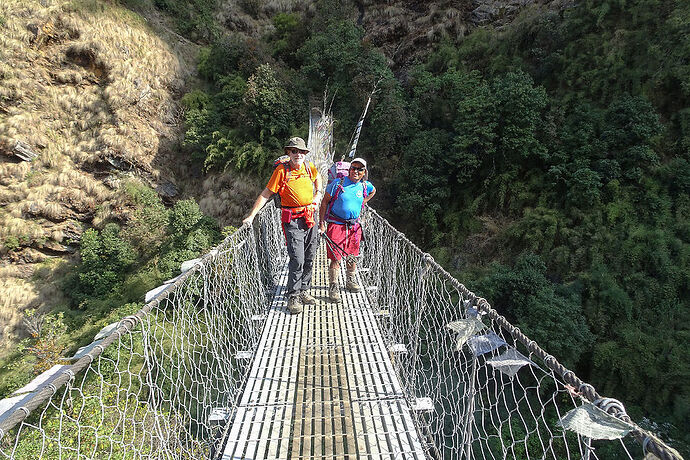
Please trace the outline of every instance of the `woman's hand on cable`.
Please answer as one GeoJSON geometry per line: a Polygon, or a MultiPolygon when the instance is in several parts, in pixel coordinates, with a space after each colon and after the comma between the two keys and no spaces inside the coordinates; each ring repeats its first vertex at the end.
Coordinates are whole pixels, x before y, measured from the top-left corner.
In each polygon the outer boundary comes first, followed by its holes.
{"type": "Polygon", "coordinates": [[[324,234],[326,231],[326,223],[325,221],[321,221],[319,224],[319,233],[324,234]]]}

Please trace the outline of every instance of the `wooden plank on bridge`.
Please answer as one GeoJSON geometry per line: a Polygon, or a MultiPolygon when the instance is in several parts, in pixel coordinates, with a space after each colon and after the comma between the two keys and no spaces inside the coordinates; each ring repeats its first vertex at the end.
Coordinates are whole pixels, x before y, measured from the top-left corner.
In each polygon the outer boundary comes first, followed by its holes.
{"type": "Polygon", "coordinates": [[[330,303],[328,299],[327,261],[324,248],[321,244],[315,263],[312,293],[317,299],[317,305],[305,305],[302,315],[290,315],[286,308],[286,299],[283,291],[287,273],[283,275],[266,319],[259,344],[254,352],[250,373],[226,436],[222,459],[359,459],[382,460],[427,458],[409,407],[391,361],[391,356],[382,336],[364,290],[359,293],[343,292],[343,304],[330,303]]]}

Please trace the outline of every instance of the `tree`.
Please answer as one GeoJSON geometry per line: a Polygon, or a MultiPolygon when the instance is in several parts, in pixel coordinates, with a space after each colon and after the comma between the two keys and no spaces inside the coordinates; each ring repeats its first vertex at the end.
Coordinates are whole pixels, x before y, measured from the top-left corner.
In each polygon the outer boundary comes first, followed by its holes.
{"type": "Polygon", "coordinates": [[[82,261],[78,274],[76,290],[72,295],[79,301],[93,296],[97,297],[106,295],[123,279],[127,269],[136,261],[137,255],[134,249],[120,234],[120,227],[114,223],[108,223],[100,233],[94,229],[89,229],[82,235],[80,252],[82,261]]]}
{"type": "Polygon", "coordinates": [[[587,325],[581,308],[579,295],[575,290],[560,287],[549,281],[546,276],[546,266],[539,256],[532,254],[524,254],[517,259],[512,269],[495,263],[490,273],[480,281],[480,292],[501,312],[512,322],[522,329],[524,333],[555,356],[567,366],[574,366],[593,341],[593,337],[587,325]]]}
{"type": "Polygon", "coordinates": [[[166,233],[166,224],[168,220],[168,212],[155,190],[141,183],[133,181],[127,181],[124,185],[125,192],[130,201],[131,209],[127,225],[121,233],[124,239],[130,242],[139,251],[147,256],[153,255],[160,247],[164,240],[166,233]]]}
{"type": "Polygon", "coordinates": [[[185,109],[185,132],[183,145],[192,150],[192,157],[196,159],[201,159],[205,158],[205,149],[212,141],[214,132],[220,128],[221,118],[210,96],[204,91],[198,89],[186,94],[182,99],[182,104],[185,109]]]}
{"type": "Polygon", "coordinates": [[[296,52],[300,45],[307,39],[308,29],[297,14],[293,13],[278,13],[273,18],[273,23],[275,31],[269,39],[273,49],[273,56],[282,60],[292,66],[297,66],[296,52]]]}
{"type": "MultiPolygon", "coordinates": [[[[453,148],[449,157],[449,165],[453,173],[455,184],[460,185],[471,182],[474,175],[483,165],[485,171],[482,176],[486,177],[489,160],[493,157],[496,151],[495,141],[497,136],[498,116],[492,91],[487,83],[478,72],[470,72],[462,77],[462,94],[456,105],[456,113],[453,127],[456,134],[453,140],[453,148]]],[[[474,181],[479,184],[479,179],[474,181]]]]}
{"type": "Polygon", "coordinates": [[[294,111],[298,106],[297,101],[290,101],[284,85],[277,79],[275,70],[268,64],[263,64],[257,68],[256,72],[249,77],[246,92],[244,96],[245,110],[248,124],[257,138],[262,140],[270,136],[279,137],[286,137],[290,130],[290,125],[294,111]]]}
{"type": "Polygon", "coordinates": [[[655,166],[659,163],[659,158],[654,149],[655,140],[662,130],[658,116],[649,102],[642,98],[623,95],[615,100],[607,111],[605,118],[605,129],[602,134],[602,138],[606,144],[609,159],[616,161],[621,165],[622,176],[633,182],[637,182],[655,166]]]}
{"type": "Polygon", "coordinates": [[[333,105],[337,111],[337,118],[340,122],[336,127],[336,139],[348,139],[363,109],[369,94],[380,79],[387,80],[393,77],[383,53],[363,43],[364,31],[350,20],[334,20],[325,21],[322,29],[317,29],[297,52],[297,58],[301,63],[300,74],[307,87],[315,94],[321,94],[326,87],[334,100],[333,105]]]}
{"type": "Polygon", "coordinates": [[[263,63],[268,62],[268,55],[262,42],[247,38],[236,32],[222,36],[211,45],[200,50],[198,68],[199,74],[210,82],[215,82],[225,76],[238,72],[242,77],[247,78],[263,63]]]}
{"type": "Polygon", "coordinates": [[[498,169],[503,170],[512,169],[514,164],[521,163],[525,160],[537,161],[546,159],[547,151],[545,147],[539,139],[539,129],[543,124],[543,112],[549,100],[543,87],[535,87],[532,78],[524,72],[517,71],[508,73],[495,79],[492,83],[492,90],[495,96],[496,106],[498,114],[498,123],[496,133],[497,144],[496,146],[498,169]]]}
{"type": "Polygon", "coordinates": [[[418,132],[404,151],[403,160],[404,168],[399,169],[400,178],[398,182],[399,192],[397,198],[397,208],[411,226],[416,227],[416,231],[430,241],[434,241],[438,236],[439,217],[450,196],[447,176],[440,174],[437,165],[442,164],[449,141],[448,134],[440,129],[418,132]]]}

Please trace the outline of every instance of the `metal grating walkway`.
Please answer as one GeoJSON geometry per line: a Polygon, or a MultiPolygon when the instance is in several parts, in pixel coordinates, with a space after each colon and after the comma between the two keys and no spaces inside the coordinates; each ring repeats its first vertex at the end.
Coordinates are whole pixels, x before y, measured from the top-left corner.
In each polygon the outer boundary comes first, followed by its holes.
{"type": "Polygon", "coordinates": [[[287,275],[287,268],[283,275],[267,317],[258,347],[253,357],[250,374],[227,434],[222,459],[365,459],[372,460],[426,459],[425,453],[384,342],[364,292],[355,294],[343,292],[343,304],[330,303],[327,298],[327,262],[323,243],[319,248],[315,263],[312,293],[317,299],[317,305],[305,305],[302,315],[289,315],[283,290],[287,275]]]}

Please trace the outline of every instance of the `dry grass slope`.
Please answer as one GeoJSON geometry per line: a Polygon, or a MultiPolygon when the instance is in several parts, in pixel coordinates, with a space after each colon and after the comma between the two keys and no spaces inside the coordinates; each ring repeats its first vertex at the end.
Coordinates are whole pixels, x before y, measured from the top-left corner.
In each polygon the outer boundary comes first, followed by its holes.
{"type": "Polygon", "coordinates": [[[160,159],[161,143],[176,138],[179,129],[177,101],[186,75],[177,53],[154,33],[143,18],[113,3],[95,0],[3,0],[0,6],[0,86],[0,290],[3,294],[0,309],[0,356],[21,334],[22,311],[28,308],[52,309],[61,302],[53,282],[57,264],[48,260],[57,256],[68,257],[73,250],[69,243],[79,237],[84,226],[98,225],[116,216],[117,202],[121,199],[116,180],[104,186],[104,178],[138,173],[153,184],[162,177],[160,159]],[[32,162],[21,161],[13,155],[18,141],[38,155],[32,162]]]}
{"type": "Polygon", "coordinates": [[[243,176],[232,176],[228,174],[219,174],[215,173],[209,175],[204,181],[199,193],[198,203],[204,213],[215,218],[222,227],[228,225],[237,225],[247,213],[256,196],[263,190],[264,184],[254,178],[243,176]]]}

